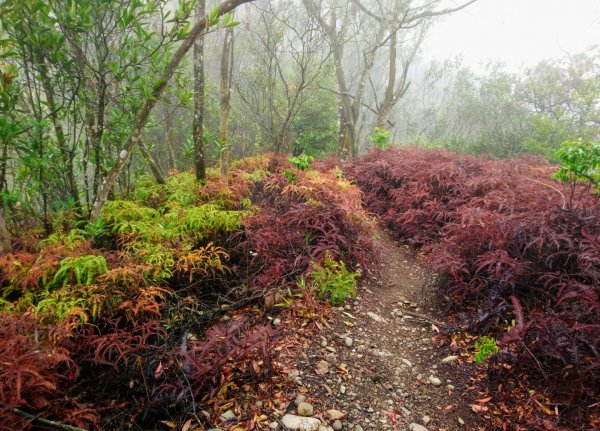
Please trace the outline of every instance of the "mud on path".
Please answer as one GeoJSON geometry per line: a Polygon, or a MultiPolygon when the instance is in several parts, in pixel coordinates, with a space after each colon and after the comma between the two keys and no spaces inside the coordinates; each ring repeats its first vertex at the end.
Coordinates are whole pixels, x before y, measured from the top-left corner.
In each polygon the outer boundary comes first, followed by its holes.
{"type": "Polygon", "coordinates": [[[337,430],[470,430],[485,429],[484,423],[470,410],[469,402],[473,397],[470,388],[470,377],[474,371],[467,357],[452,351],[448,337],[443,335],[444,325],[436,311],[435,287],[433,277],[417,260],[413,252],[395,242],[385,231],[381,230],[373,266],[361,284],[356,299],[332,311],[329,322],[330,328],[326,328],[310,341],[298,357],[296,367],[301,372],[297,380],[301,397],[296,404],[304,398],[314,406],[315,415],[337,430]],[[328,412],[331,408],[343,413],[344,417],[336,423],[328,412]]]}

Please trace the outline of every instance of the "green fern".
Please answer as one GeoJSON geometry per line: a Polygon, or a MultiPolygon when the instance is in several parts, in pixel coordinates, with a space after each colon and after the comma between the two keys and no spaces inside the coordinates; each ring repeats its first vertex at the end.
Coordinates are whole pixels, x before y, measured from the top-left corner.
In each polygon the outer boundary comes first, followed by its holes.
{"type": "Polygon", "coordinates": [[[50,319],[53,321],[59,321],[67,316],[77,315],[82,322],[87,321],[88,317],[85,311],[88,302],[84,298],[61,295],[54,292],[39,301],[35,307],[35,315],[42,320],[50,319]]]}
{"type": "Polygon", "coordinates": [[[52,287],[65,286],[68,284],[85,285],[90,285],[96,276],[106,273],[108,270],[106,261],[103,256],[88,255],[79,257],[70,257],[63,259],[60,263],[60,267],[55,275],[51,284],[52,287]]]}
{"type": "Polygon", "coordinates": [[[174,252],[160,243],[134,242],[127,243],[125,249],[130,253],[141,263],[149,266],[150,270],[144,271],[144,275],[158,281],[165,280],[172,277],[176,261],[174,252]]]}
{"type": "Polygon", "coordinates": [[[87,236],[85,231],[81,229],[73,229],[66,233],[62,232],[56,232],[50,235],[45,239],[41,241],[41,247],[54,246],[58,246],[62,245],[68,250],[74,250],[78,248],[87,241],[87,236]]]}
{"type": "Polygon", "coordinates": [[[184,172],[170,177],[164,186],[166,193],[166,201],[169,203],[175,203],[182,206],[187,206],[191,205],[197,201],[199,184],[194,174],[188,172],[184,172]]]}
{"type": "Polygon", "coordinates": [[[497,346],[497,341],[491,337],[483,336],[480,340],[475,342],[475,348],[477,351],[475,355],[475,362],[479,364],[485,359],[499,352],[499,348],[497,346]]]}
{"type": "Polygon", "coordinates": [[[356,278],[360,275],[356,272],[348,271],[343,261],[337,262],[332,259],[328,252],[324,258],[321,264],[313,262],[312,265],[314,270],[312,274],[314,285],[318,290],[322,298],[328,298],[331,304],[337,306],[344,302],[347,298],[356,296],[356,278]]]}

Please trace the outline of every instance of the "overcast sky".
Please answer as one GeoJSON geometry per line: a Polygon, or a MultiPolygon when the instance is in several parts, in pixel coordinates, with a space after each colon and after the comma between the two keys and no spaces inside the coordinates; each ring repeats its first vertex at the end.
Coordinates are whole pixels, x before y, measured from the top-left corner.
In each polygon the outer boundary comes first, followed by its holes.
{"type": "MultiPolygon", "coordinates": [[[[593,45],[600,44],[600,0],[479,0],[474,4],[436,23],[424,45],[423,57],[442,60],[462,53],[465,65],[477,68],[488,59],[498,60],[505,63],[509,69],[515,70],[523,65],[527,66],[535,64],[541,59],[561,56],[563,52],[575,53],[583,51],[593,45]]],[[[446,0],[444,6],[460,4],[459,0],[446,0]]]]}

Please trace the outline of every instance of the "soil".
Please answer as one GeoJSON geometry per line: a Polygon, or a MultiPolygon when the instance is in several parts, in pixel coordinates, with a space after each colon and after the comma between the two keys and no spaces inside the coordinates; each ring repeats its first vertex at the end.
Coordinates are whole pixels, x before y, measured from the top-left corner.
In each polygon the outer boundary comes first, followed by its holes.
{"type": "MultiPolygon", "coordinates": [[[[335,409],[345,414],[341,422],[344,430],[396,430],[423,429],[410,424],[424,425],[429,430],[467,430],[486,429],[480,418],[469,406],[475,396],[470,379],[476,372],[467,352],[458,348],[445,333],[445,323],[441,321],[434,276],[419,263],[414,253],[408,248],[398,244],[385,231],[380,230],[378,244],[378,256],[364,278],[355,300],[342,307],[334,308],[328,317],[328,325],[308,342],[297,358],[296,367],[300,372],[296,380],[299,394],[304,394],[315,409],[315,416],[331,424],[332,420],[327,418],[326,410],[335,409]]],[[[292,402],[288,409],[290,413],[296,413],[292,402]]]]}

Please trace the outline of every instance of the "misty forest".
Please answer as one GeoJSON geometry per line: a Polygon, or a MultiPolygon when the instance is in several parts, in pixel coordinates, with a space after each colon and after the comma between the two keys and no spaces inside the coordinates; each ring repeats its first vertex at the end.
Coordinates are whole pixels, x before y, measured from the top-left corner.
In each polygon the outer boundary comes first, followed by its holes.
{"type": "Polygon", "coordinates": [[[439,26],[478,6],[495,7],[488,0],[203,0],[0,0],[0,430],[320,431],[600,430],[600,45],[589,39],[587,47],[512,68],[493,57],[476,67],[459,56],[433,59],[428,38],[439,26]]]}

